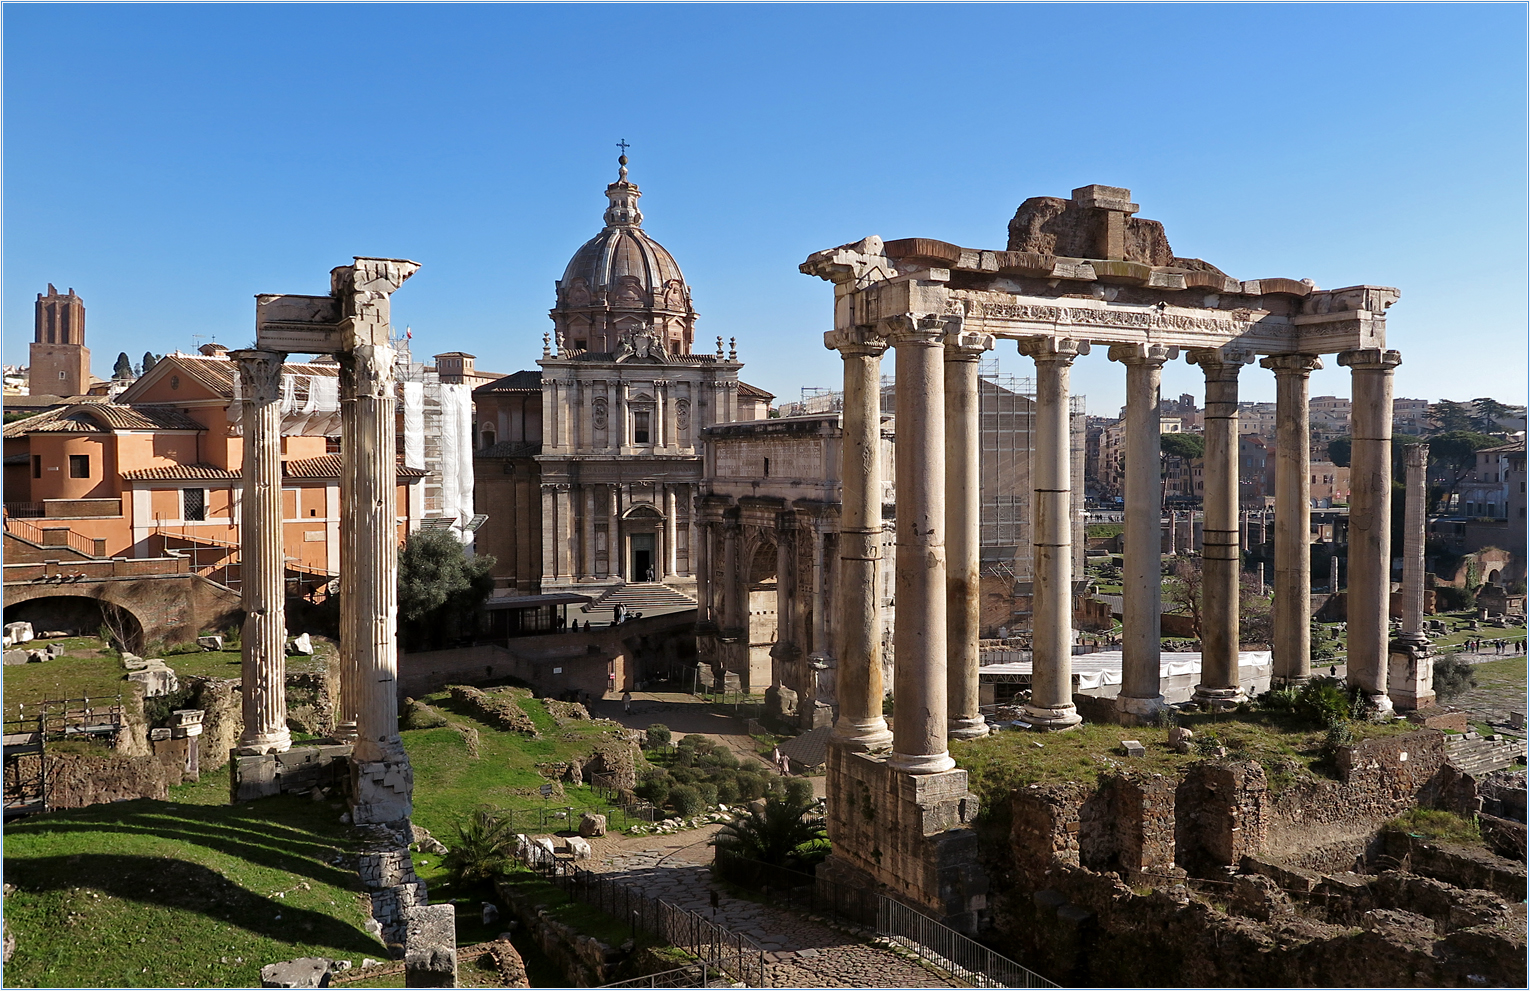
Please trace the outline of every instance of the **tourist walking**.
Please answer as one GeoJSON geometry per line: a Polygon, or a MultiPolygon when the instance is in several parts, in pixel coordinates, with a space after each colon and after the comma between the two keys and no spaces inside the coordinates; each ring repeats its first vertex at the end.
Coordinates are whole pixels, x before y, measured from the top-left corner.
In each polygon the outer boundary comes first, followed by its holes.
{"type": "Polygon", "coordinates": [[[631,694],[630,690],[624,692],[622,698],[624,709],[624,713],[629,714],[631,713],[632,694],[631,694]]]}

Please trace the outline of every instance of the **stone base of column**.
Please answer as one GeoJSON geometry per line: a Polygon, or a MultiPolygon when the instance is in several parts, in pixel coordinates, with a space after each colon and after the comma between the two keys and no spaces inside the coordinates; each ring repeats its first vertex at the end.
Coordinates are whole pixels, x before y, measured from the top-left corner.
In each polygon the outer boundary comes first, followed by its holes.
{"type": "Polygon", "coordinates": [[[985,719],[981,716],[953,718],[948,720],[947,735],[948,739],[975,739],[983,737],[990,733],[990,729],[985,719]]]}
{"type": "Polygon", "coordinates": [[[1044,731],[1057,731],[1070,729],[1080,724],[1082,719],[1072,702],[1062,706],[1045,707],[1028,704],[1024,707],[1022,719],[1034,729],[1044,731]]]}
{"type": "Polygon", "coordinates": [[[418,908],[429,904],[426,884],[415,873],[409,848],[413,834],[411,822],[406,818],[392,822],[360,825],[352,831],[361,848],[358,857],[358,874],[369,899],[371,919],[365,927],[389,946],[390,951],[403,955],[407,945],[409,919],[418,908]]]}
{"type": "Polygon", "coordinates": [[[877,752],[889,750],[893,742],[892,733],[884,718],[879,716],[869,720],[850,720],[843,717],[836,721],[832,735],[832,740],[835,745],[850,752],[877,752]]]}
{"type": "Polygon", "coordinates": [[[287,752],[292,747],[291,732],[284,728],[276,733],[258,733],[242,735],[233,752],[239,756],[254,756],[287,752]]]}
{"type": "Polygon", "coordinates": [[[1373,711],[1373,718],[1378,720],[1387,718],[1396,713],[1392,699],[1386,693],[1378,693],[1362,692],[1370,704],[1373,711]]]}
{"type": "Polygon", "coordinates": [[[1247,696],[1241,688],[1212,688],[1202,685],[1197,685],[1193,694],[1191,701],[1202,707],[1214,710],[1225,710],[1235,708],[1239,705],[1248,701],[1247,696]]]}
{"type": "Polygon", "coordinates": [[[407,920],[405,942],[405,986],[413,988],[454,988],[458,986],[458,965],[455,920],[456,907],[448,902],[440,904],[414,908],[407,920]]]}
{"type": "Polygon", "coordinates": [[[971,825],[979,812],[978,798],[968,790],[967,771],[956,769],[930,774],[910,774],[894,769],[886,757],[848,751],[831,747],[826,767],[828,803],[827,827],[835,850],[817,872],[826,882],[820,893],[827,899],[849,899],[855,903],[836,905],[842,915],[874,921],[878,894],[890,896],[962,932],[975,933],[988,914],[988,879],[978,860],[978,835],[971,825]]]}
{"type": "Polygon", "coordinates": [[[1149,698],[1143,698],[1121,695],[1116,698],[1116,709],[1122,726],[1152,725],[1167,708],[1164,697],[1160,695],[1149,698]]]}
{"type": "Polygon", "coordinates": [[[365,762],[351,759],[350,795],[352,823],[356,825],[389,824],[408,819],[412,814],[412,768],[406,756],[395,760],[365,762]]]}
{"type": "Polygon", "coordinates": [[[354,743],[357,737],[357,723],[353,720],[336,724],[329,736],[338,742],[354,743]]]}
{"type": "Polygon", "coordinates": [[[1388,695],[1397,710],[1409,711],[1433,707],[1437,700],[1433,687],[1433,665],[1437,655],[1424,636],[1416,634],[1403,634],[1391,642],[1389,649],[1388,672],[1388,695]]]}
{"type": "Polygon", "coordinates": [[[930,755],[908,755],[895,752],[888,759],[888,767],[893,770],[909,774],[922,776],[950,771],[956,766],[948,751],[930,755]]]}

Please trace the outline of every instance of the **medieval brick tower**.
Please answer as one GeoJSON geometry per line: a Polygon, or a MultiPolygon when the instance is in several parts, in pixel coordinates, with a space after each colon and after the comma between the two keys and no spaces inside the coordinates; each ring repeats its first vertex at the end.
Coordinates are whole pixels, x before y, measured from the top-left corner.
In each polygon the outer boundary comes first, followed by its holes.
{"type": "Polygon", "coordinates": [[[84,343],[85,312],[82,299],[71,288],[67,294],[59,294],[53,285],[49,283],[47,295],[38,293],[35,314],[35,338],[30,348],[29,388],[33,395],[77,396],[85,393],[91,383],[89,353],[84,343]]]}

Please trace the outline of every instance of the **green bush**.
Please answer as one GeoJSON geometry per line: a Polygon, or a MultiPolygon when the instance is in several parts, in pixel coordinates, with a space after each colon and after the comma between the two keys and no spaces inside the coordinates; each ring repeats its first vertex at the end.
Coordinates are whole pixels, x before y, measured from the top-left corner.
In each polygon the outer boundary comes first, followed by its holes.
{"type": "Polygon", "coordinates": [[[719,745],[703,758],[702,762],[704,766],[732,769],[739,767],[739,762],[736,756],[727,748],[719,745]]]}
{"type": "Polygon", "coordinates": [[[496,810],[478,809],[456,827],[457,836],[443,862],[453,883],[458,885],[490,880],[514,864],[516,834],[509,817],[496,810]]]}
{"type": "Polygon", "coordinates": [[[1454,655],[1449,655],[1434,662],[1434,689],[1438,698],[1445,699],[1456,697],[1477,686],[1474,666],[1454,655]]]}
{"type": "Polygon", "coordinates": [[[672,734],[668,727],[660,723],[656,723],[647,728],[647,740],[650,746],[666,746],[671,742],[672,734]]]}
{"type": "Polygon", "coordinates": [[[679,747],[702,752],[710,752],[714,745],[707,737],[697,734],[689,734],[682,738],[678,745],[679,747]]]}
{"type": "Polygon", "coordinates": [[[786,779],[786,793],[788,801],[795,805],[809,806],[815,801],[813,783],[805,778],[793,777],[786,779]]]}
{"type": "Polygon", "coordinates": [[[698,768],[686,766],[684,767],[674,767],[670,769],[670,776],[676,784],[694,784],[705,779],[705,772],[698,768]]]}
{"type": "Polygon", "coordinates": [[[1475,597],[1472,593],[1465,589],[1450,585],[1435,585],[1436,599],[1436,612],[1453,612],[1469,609],[1475,607],[1475,597]]]}
{"type": "Polygon", "coordinates": [[[705,807],[701,794],[694,785],[680,785],[671,789],[668,796],[669,805],[683,817],[689,817],[699,814],[705,807]]]}
{"type": "Polygon", "coordinates": [[[1323,726],[1332,726],[1351,718],[1365,717],[1366,702],[1363,695],[1351,690],[1335,679],[1322,677],[1312,679],[1298,689],[1287,688],[1272,690],[1258,697],[1258,707],[1265,711],[1290,713],[1308,722],[1323,726]]]}
{"type": "Polygon", "coordinates": [[[738,798],[743,801],[752,801],[764,797],[769,786],[769,779],[764,775],[752,772],[740,772],[736,778],[739,793],[738,798]]]}
{"type": "Polygon", "coordinates": [[[730,778],[716,782],[716,801],[723,804],[731,804],[736,802],[739,796],[739,789],[736,779],[730,778]]]}
{"type": "Polygon", "coordinates": [[[718,800],[719,791],[718,787],[715,783],[708,781],[698,782],[695,786],[704,806],[712,806],[716,804],[718,800]]]}

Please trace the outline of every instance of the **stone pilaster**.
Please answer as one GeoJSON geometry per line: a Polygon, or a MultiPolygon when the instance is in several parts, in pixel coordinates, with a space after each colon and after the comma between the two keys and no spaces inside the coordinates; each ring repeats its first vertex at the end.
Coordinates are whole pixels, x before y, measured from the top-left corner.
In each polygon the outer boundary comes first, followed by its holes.
{"type": "Polygon", "coordinates": [[[1275,574],[1272,608],[1273,686],[1299,685],[1310,677],[1310,591],[1311,587],[1309,378],[1312,371],[1322,367],[1321,359],[1314,355],[1290,354],[1262,358],[1260,365],[1275,372],[1276,385],[1275,574]]]}
{"type": "Polygon", "coordinates": [[[672,578],[676,576],[677,558],[677,499],[674,485],[664,485],[665,512],[663,566],[660,578],[672,578]]]}
{"type": "Polygon", "coordinates": [[[1403,529],[1403,571],[1401,592],[1403,615],[1399,635],[1391,642],[1388,663],[1388,690],[1395,707],[1403,710],[1424,708],[1435,704],[1435,694],[1432,688],[1434,651],[1423,632],[1427,485],[1427,444],[1416,444],[1406,447],[1405,517],[1403,529]]]}
{"type": "Polygon", "coordinates": [[[1347,610],[1347,683],[1359,688],[1382,713],[1393,710],[1387,691],[1390,572],[1392,374],[1401,360],[1397,351],[1366,349],[1341,352],[1338,363],[1352,370],[1351,495],[1349,521],[1347,610]]]}
{"type": "Polygon", "coordinates": [[[1072,701],[1071,653],[1072,641],[1072,557],[1069,371],[1074,358],[1089,351],[1088,342],[1062,338],[1035,338],[1018,341],[1020,353],[1035,359],[1037,386],[1033,467],[1033,515],[1032,698],[1024,719],[1039,729],[1068,729],[1082,721],[1072,701]]]}
{"type": "Polygon", "coordinates": [[[980,557],[980,485],[979,362],[982,354],[994,347],[993,335],[965,332],[948,335],[945,344],[945,511],[947,562],[947,674],[948,738],[969,739],[985,736],[990,730],[979,709],[980,557]]]}
{"type": "Polygon", "coordinates": [[[285,687],[285,573],[282,516],[281,419],[280,399],[284,353],[247,349],[230,353],[240,377],[243,437],[243,485],[240,530],[241,599],[245,615],[241,640],[242,710],[244,724],[237,750],[242,756],[284,752],[292,745],[286,722],[285,687]]]}
{"type": "Polygon", "coordinates": [[[1232,348],[1190,350],[1187,359],[1201,366],[1205,377],[1205,484],[1202,547],[1202,681],[1195,688],[1194,701],[1213,707],[1231,707],[1247,699],[1239,684],[1239,585],[1241,562],[1237,515],[1239,496],[1238,373],[1252,356],[1232,348]]]}
{"type": "Polygon", "coordinates": [[[584,559],[582,566],[578,570],[579,574],[586,577],[595,577],[597,573],[596,562],[596,504],[595,487],[591,485],[583,485],[584,503],[583,523],[584,559]]]}
{"type": "Polygon", "coordinates": [[[618,487],[613,484],[607,486],[608,494],[607,577],[619,577],[624,574],[625,568],[623,562],[623,542],[620,530],[620,509],[618,487]]]}
{"type": "Polygon", "coordinates": [[[1161,544],[1161,478],[1159,410],[1161,373],[1164,363],[1176,356],[1176,349],[1144,344],[1116,344],[1109,349],[1109,357],[1126,365],[1125,467],[1123,485],[1125,511],[1123,593],[1122,684],[1116,707],[1124,723],[1151,720],[1165,705],[1160,686],[1161,544]]]}
{"type": "Polygon", "coordinates": [[[877,592],[882,527],[880,445],[880,363],[887,345],[862,327],[825,333],[825,346],[841,353],[844,371],[843,433],[841,451],[842,504],[840,522],[840,571],[838,617],[838,697],[841,708],[832,733],[836,743],[851,750],[882,750],[891,745],[893,739],[881,710],[884,696],[881,654],[881,612],[877,592]]]}

